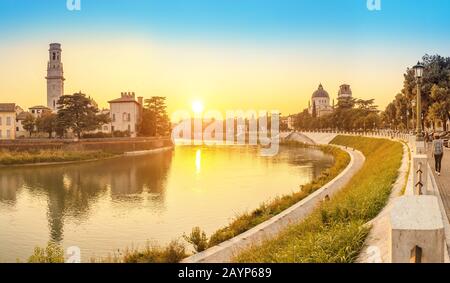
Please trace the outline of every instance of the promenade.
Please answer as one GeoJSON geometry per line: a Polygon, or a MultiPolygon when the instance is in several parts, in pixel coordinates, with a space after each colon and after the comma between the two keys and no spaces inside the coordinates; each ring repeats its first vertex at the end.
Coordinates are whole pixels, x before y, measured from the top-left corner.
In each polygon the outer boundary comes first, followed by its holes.
{"type": "Polygon", "coordinates": [[[428,151],[429,163],[432,170],[441,195],[443,204],[446,212],[447,217],[450,222],[450,149],[444,147],[444,154],[442,162],[442,168],[440,177],[435,172],[435,166],[434,159],[432,155],[431,150],[428,151]]]}

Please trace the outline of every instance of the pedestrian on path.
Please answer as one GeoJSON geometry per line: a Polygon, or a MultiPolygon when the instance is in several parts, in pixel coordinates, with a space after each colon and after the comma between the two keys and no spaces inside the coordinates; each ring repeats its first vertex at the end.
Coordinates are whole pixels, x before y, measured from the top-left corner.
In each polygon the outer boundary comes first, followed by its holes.
{"type": "Polygon", "coordinates": [[[440,137],[440,135],[436,133],[434,137],[435,139],[433,140],[432,147],[434,157],[435,161],[435,169],[438,176],[440,176],[441,170],[441,166],[443,155],[443,141],[440,137]]]}

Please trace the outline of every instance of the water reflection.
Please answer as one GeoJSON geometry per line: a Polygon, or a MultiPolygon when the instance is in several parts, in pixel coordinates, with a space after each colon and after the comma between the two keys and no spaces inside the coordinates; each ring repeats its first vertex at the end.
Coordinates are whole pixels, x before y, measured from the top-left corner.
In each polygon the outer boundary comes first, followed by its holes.
{"type": "Polygon", "coordinates": [[[172,152],[167,152],[159,155],[121,158],[81,164],[75,164],[59,166],[35,167],[17,167],[0,171],[0,201],[5,204],[14,205],[18,191],[23,187],[34,196],[45,195],[47,199],[48,210],[47,211],[50,239],[57,242],[63,240],[64,220],[67,216],[81,221],[88,218],[93,205],[108,192],[113,200],[140,203],[143,199],[143,192],[151,195],[151,201],[160,204],[164,202],[164,184],[166,180],[172,158],[172,152]]]}
{"type": "Polygon", "coordinates": [[[43,246],[48,240],[79,246],[87,258],[93,254],[106,254],[116,249],[153,240],[164,243],[178,237],[195,226],[201,226],[208,234],[222,226],[238,213],[256,208],[259,204],[277,196],[297,191],[301,185],[310,181],[332,164],[332,158],[318,150],[291,148],[282,148],[277,156],[269,158],[260,156],[255,147],[195,147],[187,146],[159,154],[136,157],[124,157],[96,162],[57,166],[0,168],[0,261],[12,261],[29,256],[35,246],[43,246]]]}

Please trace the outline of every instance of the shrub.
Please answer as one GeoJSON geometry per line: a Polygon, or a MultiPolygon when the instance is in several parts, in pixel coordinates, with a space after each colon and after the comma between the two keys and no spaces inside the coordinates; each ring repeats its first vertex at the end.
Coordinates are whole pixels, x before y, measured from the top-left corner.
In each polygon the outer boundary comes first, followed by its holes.
{"type": "Polygon", "coordinates": [[[130,263],[175,263],[180,262],[183,258],[187,257],[185,246],[177,241],[173,241],[166,246],[167,247],[162,247],[158,245],[153,245],[147,244],[146,248],[142,250],[135,249],[133,250],[126,250],[122,258],[115,260],[119,262],[130,263]]]}
{"type": "Polygon", "coordinates": [[[131,135],[129,131],[114,131],[112,134],[113,137],[130,137],[131,135]]]}
{"type": "Polygon", "coordinates": [[[112,136],[112,134],[110,133],[96,132],[98,133],[86,133],[82,135],[84,136],[81,136],[85,139],[92,138],[111,138],[112,136]]]}
{"type": "Polygon", "coordinates": [[[35,247],[33,255],[28,258],[28,263],[64,263],[64,251],[61,246],[55,243],[51,242],[49,242],[45,248],[35,247]]]}
{"type": "Polygon", "coordinates": [[[198,227],[194,227],[192,230],[191,234],[189,235],[184,234],[183,237],[188,243],[192,244],[196,252],[201,252],[205,250],[208,246],[208,239],[205,232],[203,231],[198,227]]]}

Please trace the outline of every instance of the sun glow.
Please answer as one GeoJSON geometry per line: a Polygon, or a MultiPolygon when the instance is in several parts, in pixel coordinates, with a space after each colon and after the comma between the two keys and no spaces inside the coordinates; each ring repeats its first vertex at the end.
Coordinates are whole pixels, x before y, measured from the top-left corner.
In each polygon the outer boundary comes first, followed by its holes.
{"type": "Polygon", "coordinates": [[[193,113],[199,115],[200,113],[201,115],[204,109],[204,105],[203,102],[199,100],[196,100],[192,102],[192,111],[195,112],[193,113]]]}

